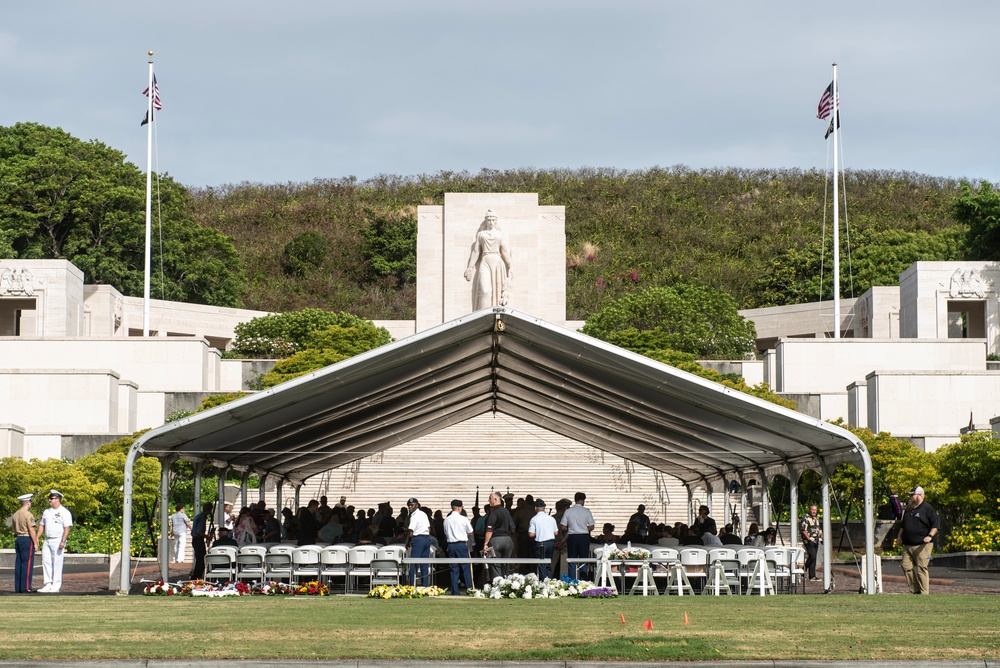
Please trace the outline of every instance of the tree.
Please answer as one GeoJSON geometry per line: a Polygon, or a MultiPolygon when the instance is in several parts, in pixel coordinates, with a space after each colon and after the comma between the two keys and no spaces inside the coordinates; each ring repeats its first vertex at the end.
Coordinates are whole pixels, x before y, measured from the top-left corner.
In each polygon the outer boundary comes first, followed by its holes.
{"type": "Polygon", "coordinates": [[[990,432],[963,434],[959,442],[942,447],[935,452],[937,467],[945,482],[940,499],[954,510],[956,520],[961,521],[966,515],[979,514],[1000,520],[998,504],[1000,500],[1000,439],[990,432]]]}
{"type": "Polygon", "coordinates": [[[365,245],[366,276],[370,281],[391,277],[398,287],[416,281],[416,246],[417,222],[414,216],[406,214],[387,214],[369,209],[366,213],[368,220],[368,227],[362,229],[360,233],[365,245]]]}
{"type": "Polygon", "coordinates": [[[643,354],[658,350],[671,350],[689,353],[703,359],[741,359],[755,351],[755,329],[753,324],[738,314],[736,302],[724,293],[699,284],[680,284],[674,287],[651,288],[639,293],[623,297],[610,303],[586,321],[583,333],[643,354]]]}
{"type": "Polygon", "coordinates": [[[968,226],[965,242],[967,256],[977,260],[1000,260],[1000,192],[996,191],[988,181],[982,181],[976,192],[969,183],[962,181],[960,194],[955,198],[953,205],[954,214],[957,219],[968,226]]]}
{"type": "MultiPolygon", "coordinates": [[[[229,355],[249,358],[286,357],[306,348],[316,332],[335,326],[344,328],[361,327],[372,323],[351,314],[311,308],[290,312],[259,317],[235,326],[236,337],[229,355]]],[[[392,338],[384,328],[384,343],[388,343],[392,338]]]]}
{"type": "MultiPolygon", "coordinates": [[[[876,505],[891,492],[902,494],[918,485],[924,487],[930,497],[935,497],[941,476],[935,464],[934,454],[921,450],[905,439],[896,438],[885,432],[874,434],[866,428],[849,427],[839,420],[835,424],[849,430],[864,443],[872,459],[874,501],[876,505]]],[[[860,503],[863,498],[863,472],[855,466],[845,464],[837,468],[831,478],[832,486],[860,503]]]]}
{"type": "Polygon", "coordinates": [[[261,378],[263,387],[269,387],[344,360],[390,342],[391,338],[388,331],[369,322],[361,322],[349,327],[343,327],[335,325],[314,333],[306,343],[304,349],[287,358],[278,361],[274,368],[261,378]]]}
{"type": "MultiPolygon", "coordinates": [[[[118,151],[96,141],[84,142],[59,129],[24,122],[10,127],[0,127],[0,257],[34,259],[68,259],[84,272],[88,284],[110,284],[128,296],[142,296],[144,281],[145,176],[118,151]]],[[[214,229],[197,226],[187,212],[190,199],[185,188],[167,176],[158,176],[159,196],[153,207],[155,220],[162,220],[162,243],[153,243],[151,266],[164,272],[154,271],[151,280],[154,297],[224,306],[238,305],[242,281],[241,263],[231,240],[214,229]]]]}

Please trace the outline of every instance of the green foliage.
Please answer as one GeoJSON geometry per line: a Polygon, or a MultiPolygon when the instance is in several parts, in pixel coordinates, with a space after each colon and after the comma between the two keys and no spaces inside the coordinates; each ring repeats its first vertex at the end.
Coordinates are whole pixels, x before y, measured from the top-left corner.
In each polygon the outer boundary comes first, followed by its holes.
{"type": "Polygon", "coordinates": [[[297,236],[284,247],[284,266],[288,273],[301,277],[320,268],[329,255],[329,245],[326,239],[319,231],[309,230],[297,236]]]}
{"type": "MultiPolygon", "coordinates": [[[[873,469],[873,491],[876,503],[891,492],[906,496],[905,492],[918,485],[924,487],[930,500],[934,499],[941,476],[935,465],[935,456],[918,448],[905,439],[896,438],[885,432],[874,434],[866,428],[852,428],[839,420],[834,423],[856,435],[865,445],[871,457],[873,469]]],[[[855,466],[845,464],[838,467],[831,476],[831,485],[847,498],[852,498],[857,502],[863,501],[863,472],[855,466]]]]}
{"type": "Polygon", "coordinates": [[[239,392],[232,392],[212,395],[202,399],[199,409],[194,413],[199,413],[247,396],[245,392],[237,391],[239,392]]]}
{"type": "MultiPolygon", "coordinates": [[[[400,229],[374,234],[385,242],[381,252],[363,239],[372,226],[371,212],[409,212],[414,204],[442,205],[444,192],[538,192],[541,204],[566,206],[567,317],[583,321],[610,301],[648,288],[697,281],[731,295],[742,309],[790,302],[771,277],[773,259],[785,257],[778,278],[793,287],[796,301],[815,301],[819,286],[810,286],[811,272],[796,278],[794,269],[819,256],[827,181],[821,171],[720,169],[693,170],[681,166],[634,171],[607,169],[479,171],[403,177],[383,175],[364,181],[349,178],[277,185],[245,184],[196,191],[192,210],[196,219],[233,237],[250,277],[246,306],[268,311],[286,311],[319,306],[375,319],[412,319],[416,297],[413,282],[401,282],[391,263],[409,255],[400,229]],[[330,242],[331,255],[323,270],[304,277],[288,276],[282,268],[282,250],[287,241],[307,230],[320,230],[330,242]],[[385,256],[384,280],[373,280],[371,256],[385,256]]],[[[846,184],[852,253],[859,264],[869,245],[899,244],[901,254],[920,259],[957,260],[962,256],[952,252],[956,224],[951,203],[959,190],[956,182],[917,174],[882,171],[848,171],[846,184]],[[894,240],[890,231],[919,234],[894,240]]],[[[896,259],[882,267],[873,258],[871,279],[860,274],[870,270],[859,265],[855,278],[855,295],[873,281],[894,286],[899,269],[896,259]]]]}
{"type": "Polygon", "coordinates": [[[938,496],[943,503],[956,510],[959,522],[966,514],[975,514],[999,520],[998,503],[1000,499],[1000,439],[989,433],[978,432],[962,435],[960,442],[942,447],[934,453],[937,468],[945,482],[938,496]]]}
{"type": "Polygon", "coordinates": [[[968,227],[965,245],[968,256],[978,260],[1000,260],[1000,192],[996,191],[988,181],[982,181],[977,192],[969,183],[962,181],[960,193],[955,199],[953,204],[955,217],[968,227]]]}
{"type": "MultiPolygon", "coordinates": [[[[68,259],[84,272],[88,284],[111,284],[128,296],[142,296],[144,280],[145,175],[120,152],[95,141],[83,142],[63,131],[31,123],[24,123],[0,128],[0,257],[35,259],[46,258],[68,259]]],[[[243,281],[240,259],[231,240],[214,228],[200,226],[191,219],[189,196],[185,188],[165,175],[158,176],[159,199],[154,205],[154,216],[162,222],[162,243],[153,244],[152,265],[163,270],[163,281],[158,270],[151,278],[153,296],[166,299],[224,306],[237,306],[243,281]]]]}
{"type": "Polygon", "coordinates": [[[949,552],[980,551],[1000,551],[1000,520],[995,519],[996,515],[995,510],[992,517],[987,517],[977,514],[968,518],[959,525],[954,527],[947,537],[944,546],[945,550],[949,552]]]}
{"type": "Polygon", "coordinates": [[[365,325],[368,321],[348,313],[326,311],[319,309],[310,308],[305,310],[270,315],[256,318],[236,326],[235,331],[236,337],[231,350],[238,355],[248,358],[286,357],[305,348],[311,336],[317,331],[335,326],[346,328],[365,325]]]}
{"type": "Polygon", "coordinates": [[[415,215],[402,213],[388,214],[377,211],[367,210],[368,227],[362,228],[360,234],[365,243],[364,254],[366,265],[366,279],[374,281],[391,278],[389,285],[393,287],[416,283],[416,247],[417,221],[415,215]]]}
{"type": "Polygon", "coordinates": [[[388,331],[369,322],[361,322],[351,327],[332,326],[314,333],[309,337],[305,349],[277,362],[274,368],[262,377],[261,381],[264,387],[270,387],[386,344],[392,341],[388,331]]]}
{"type": "MultiPolygon", "coordinates": [[[[962,242],[965,232],[961,226],[943,227],[932,233],[921,229],[909,231],[899,229],[871,230],[853,234],[851,241],[853,249],[851,255],[843,257],[840,265],[841,297],[859,296],[873,286],[893,286],[898,284],[899,273],[915,262],[949,260],[961,257],[962,242]]],[[[832,269],[833,265],[832,243],[828,237],[825,245],[819,239],[783,250],[770,261],[766,270],[757,281],[760,299],[765,305],[782,305],[832,299],[833,291],[832,269]]],[[[841,250],[846,253],[846,244],[841,250]]]]}
{"type": "Polygon", "coordinates": [[[681,284],[674,287],[652,288],[636,294],[628,295],[606,305],[588,320],[581,331],[586,334],[643,354],[656,350],[675,350],[693,354],[702,359],[741,359],[755,351],[755,326],[738,314],[735,301],[723,293],[699,284],[681,284]]]}

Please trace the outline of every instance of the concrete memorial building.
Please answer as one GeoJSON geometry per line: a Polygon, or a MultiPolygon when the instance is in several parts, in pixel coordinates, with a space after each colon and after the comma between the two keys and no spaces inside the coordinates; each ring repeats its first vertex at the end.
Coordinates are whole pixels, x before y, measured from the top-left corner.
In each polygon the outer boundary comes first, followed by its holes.
{"type": "MultiPolygon", "coordinates": [[[[151,304],[151,337],[142,338],[142,299],[123,296],[109,286],[85,285],[82,273],[68,261],[0,259],[0,455],[30,458],[77,457],[136,429],[160,426],[172,411],[194,408],[208,394],[242,390],[262,368],[261,362],[223,359],[220,353],[232,344],[235,325],[266,313],[153,300],[151,304]]],[[[918,262],[902,273],[899,287],[874,287],[856,300],[842,300],[841,339],[832,339],[832,303],[808,304],[741,312],[756,323],[761,359],[705,363],[724,371],[741,373],[751,385],[766,380],[777,393],[795,400],[801,413],[823,420],[843,418],[850,424],[893,433],[929,450],[957,440],[962,428],[1000,429],[1000,371],[989,368],[986,355],[1000,353],[1000,266],[981,262],[918,262]]],[[[305,498],[346,496],[360,510],[390,499],[397,510],[405,497],[418,494],[423,504],[442,509],[457,495],[470,507],[477,492],[482,505],[491,489],[538,496],[551,501],[585,490],[599,524],[612,521],[623,532],[625,521],[641,502],[654,521],[687,521],[690,504],[713,500],[713,514],[721,519],[733,510],[711,484],[684,485],[674,477],[500,411],[473,416],[387,449],[356,450],[348,462],[310,477],[298,491],[305,498]]],[[[537,194],[446,194],[442,206],[418,206],[416,320],[376,322],[401,341],[489,307],[510,309],[572,332],[583,324],[566,320],[565,207],[540,205],[537,194]]],[[[273,480],[266,489],[268,501],[277,501],[273,480]]],[[[605,428],[595,414],[594,429],[605,428]]]]}

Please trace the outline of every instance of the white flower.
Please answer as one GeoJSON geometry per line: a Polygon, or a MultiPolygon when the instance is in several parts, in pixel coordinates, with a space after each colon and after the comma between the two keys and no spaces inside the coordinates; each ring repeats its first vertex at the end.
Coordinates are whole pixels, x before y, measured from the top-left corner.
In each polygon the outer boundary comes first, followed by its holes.
{"type": "Polygon", "coordinates": [[[492,599],[497,599],[501,598],[502,595],[499,589],[494,589],[490,595],[491,600],[492,599]]]}

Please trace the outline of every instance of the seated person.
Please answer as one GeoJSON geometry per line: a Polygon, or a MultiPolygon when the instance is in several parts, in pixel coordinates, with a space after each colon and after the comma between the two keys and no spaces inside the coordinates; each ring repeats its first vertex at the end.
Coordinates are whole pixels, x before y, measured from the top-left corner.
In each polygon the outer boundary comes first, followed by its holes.
{"type": "Polygon", "coordinates": [[[264,520],[263,529],[261,533],[261,542],[275,543],[281,541],[281,525],[275,517],[272,509],[263,509],[263,516],[264,520]]]}
{"type": "Polygon", "coordinates": [[[723,544],[716,534],[716,529],[715,525],[708,525],[702,536],[702,544],[711,547],[721,547],[723,544]]]}
{"type": "Polygon", "coordinates": [[[231,546],[238,549],[240,547],[237,541],[231,537],[229,529],[225,525],[218,527],[218,537],[214,542],[212,546],[214,547],[219,546],[231,546]]]}
{"type": "Polygon", "coordinates": [[[620,542],[629,543],[645,543],[645,537],[640,534],[638,521],[630,521],[627,526],[625,533],[619,538],[620,542]]]}
{"type": "Polygon", "coordinates": [[[604,544],[616,543],[619,539],[614,533],[615,526],[610,523],[605,523],[603,526],[603,533],[595,537],[594,542],[604,544]]]}
{"type": "Polygon", "coordinates": [[[357,545],[374,545],[381,544],[381,538],[378,534],[378,527],[370,524],[363,529],[360,534],[357,545]]]}
{"type": "Polygon", "coordinates": [[[697,533],[697,529],[694,527],[689,527],[685,536],[681,539],[680,546],[703,546],[704,544],[702,538],[697,533]]]}
{"type": "Polygon", "coordinates": [[[657,545],[664,547],[672,547],[676,548],[680,545],[680,541],[674,535],[674,531],[672,527],[666,526],[663,529],[663,536],[657,541],[657,545]]]}
{"type": "Polygon", "coordinates": [[[744,545],[756,547],[763,547],[763,537],[759,533],[759,529],[757,523],[751,523],[748,530],[748,533],[744,540],[744,545]]]}
{"type": "Polygon", "coordinates": [[[720,534],[720,539],[723,545],[742,545],[743,543],[739,536],[734,533],[733,524],[726,524],[722,534],[720,534]]]}
{"type": "Polygon", "coordinates": [[[336,539],[343,535],[343,527],[337,519],[337,513],[334,513],[326,524],[321,527],[318,532],[318,540],[325,543],[334,543],[336,539]]]}

